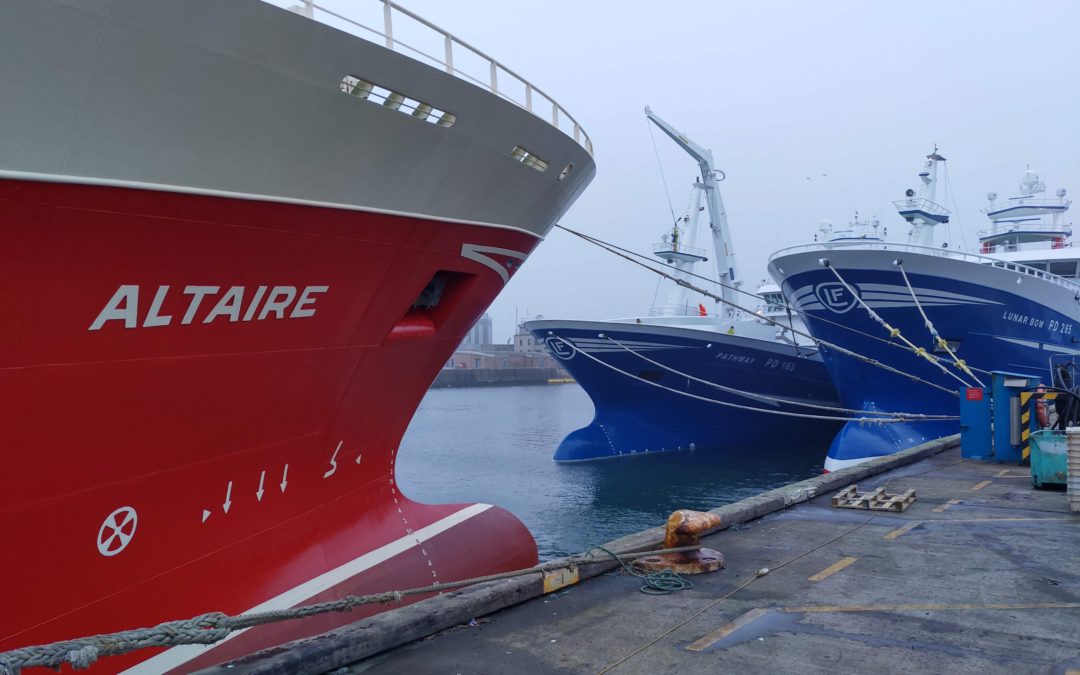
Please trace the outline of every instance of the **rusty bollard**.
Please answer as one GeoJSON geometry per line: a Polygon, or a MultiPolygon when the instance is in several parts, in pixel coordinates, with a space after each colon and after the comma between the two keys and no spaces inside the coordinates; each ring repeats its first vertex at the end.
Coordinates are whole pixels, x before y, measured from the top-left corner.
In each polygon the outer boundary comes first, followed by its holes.
{"type": "MultiPolygon", "coordinates": [[[[713,549],[701,548],[695,551],[662,554],[641,558],[636,561],[638,566],[650,571],[659,571],[670,569],[679,574],[695,574],[712,572],[724,567],[724,558],[722,553],[713,549]]],[[[667,521],[665,539],[665,548],[674,548],[698,545],[702,533],[718,527],[721,523],[721,518],[715,514],[682,509],[672,512],[667,521]]]]}

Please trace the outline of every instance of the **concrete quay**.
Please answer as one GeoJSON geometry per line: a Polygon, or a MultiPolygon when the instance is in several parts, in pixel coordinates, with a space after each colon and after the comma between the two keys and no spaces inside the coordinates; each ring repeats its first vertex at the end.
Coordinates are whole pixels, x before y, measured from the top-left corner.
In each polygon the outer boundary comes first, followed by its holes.
{"type": "MultiPolygon", "coordinates": [[[[858,467],[812,479],[714,510],[726,521],[721,530],[702,538],[702,545],[723,552],[728,567],[718,572],[690,577],[694,588],[660,596],[639,593],[642,580],[616,570],[529,600],[543,591],[539,575],[470,587],[375,617],[341,630],[233,663],[246,672],[431,673],[713,673],[722,671],[776,673],[1080,673],[1080,514],[1069,513],[1065,492],[1032,489],[1027,468],[962,459],[953,438],[858,467]],[[883,486],[888,494],[916,490],[916,500],[902,513],[833,508],[831,495],[855,481],[861,493],[883,486]]],[[[658,527],[608,544],[614,550],[657,548],[662,532],[658,527]]],[[[611,568],[612,564],[581,566],[582,577],[611,568]]]]}

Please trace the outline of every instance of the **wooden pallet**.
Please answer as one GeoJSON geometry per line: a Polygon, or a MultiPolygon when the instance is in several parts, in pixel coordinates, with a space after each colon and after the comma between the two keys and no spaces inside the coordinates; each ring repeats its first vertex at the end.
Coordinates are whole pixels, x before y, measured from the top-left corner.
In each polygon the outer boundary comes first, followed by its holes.
{"type": "Polygon", "coordinates": [[[857,492],[857,485],[851,485],[832,497],[832,506],[838,508],[861,509],[896,512],[904,512],[916,498],[916,491],[912,488],[901,494],[889,494],[885,492],[883,487],[870,492],[862,493],[857,492]]]}

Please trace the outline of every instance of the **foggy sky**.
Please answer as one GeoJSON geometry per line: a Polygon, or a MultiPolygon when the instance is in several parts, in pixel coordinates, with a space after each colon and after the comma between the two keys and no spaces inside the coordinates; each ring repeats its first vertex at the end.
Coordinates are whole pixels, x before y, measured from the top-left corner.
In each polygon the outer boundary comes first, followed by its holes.
{"type": "MultiPolygon", "coordinates": [[[[1051,196],[1059,186],[1080,197],[1080,126],[1078,116],[1080,2],[597,2],[590,0],[400,0],[401,4],[498,59],[547,92],[575,116],[593,140],[598,175],[561,223],[645,253],[672,221],[644,110],[645,105],[712,153],[727,177],[721,186],[744,288],[752,290],[764,276],[767,256],[776,249],[809,241],[822,218],[845,224],[854,212],[881,218],[891,240],[906,241],[907,226],[891,207],[907,187],[918,188],[916,173],[936,142],[946,159],[952,190],[936,199],[954,211],[952,229],[938,228],[937,241],[975,251],[988,190],[1013,197],[1026,164],[1039,171],[1051,196]]],[[[656,277],[558,230],[551,233],[491,307],[495,341],[507,341],[518,313],[557,318],[598,319],[647,314],[657,287],[656,277]]],[[[657,129],[653,132],[677,217],[685,211],[698,166],[657,129]]],[[[698,273],[714,276],[711,261],[698,266],[698,273]]]]}

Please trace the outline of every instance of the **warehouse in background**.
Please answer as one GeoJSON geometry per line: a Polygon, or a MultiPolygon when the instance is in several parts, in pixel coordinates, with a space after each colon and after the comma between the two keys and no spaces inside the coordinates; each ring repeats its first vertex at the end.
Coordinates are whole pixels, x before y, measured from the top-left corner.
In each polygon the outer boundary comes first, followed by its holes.
{"type": "Polygon", "coordinates": [[[509,386],[573,382],[568,374],[541,344],[519,324],[511,342],[507,344],[492,344],[492,320],[486,312],[469,331],[458,348],[448,360],[433,383],[432,388],[491,386],[509,386]]]}

